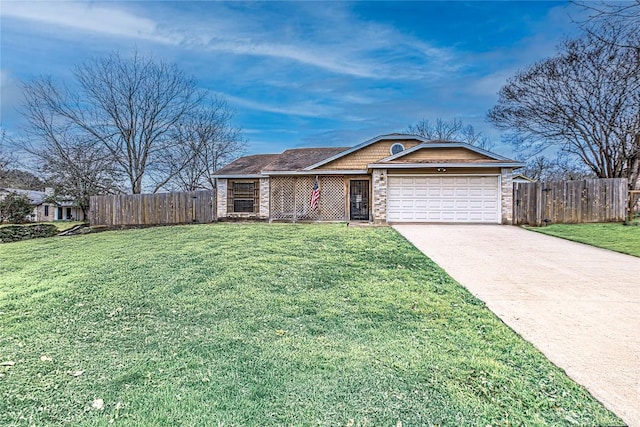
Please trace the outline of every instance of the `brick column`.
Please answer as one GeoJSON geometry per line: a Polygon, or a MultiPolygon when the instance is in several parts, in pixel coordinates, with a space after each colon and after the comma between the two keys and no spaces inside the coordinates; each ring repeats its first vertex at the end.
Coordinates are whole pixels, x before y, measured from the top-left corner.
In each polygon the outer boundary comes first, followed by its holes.
{"type": "Polygon", "coordinates": [[[379,224],[386,223],[387,197],[387,169],[374,169],[372,175],[373,217],[374,223],[379,224]]]}
{"type": "Polygon", "coordinates": [[[513,176],[511,168],[501,168],[501,204],[502,224],[513,224],[513,176]]]}
{"type": "Polygon", "coordinates": [[[216,204],[217,218],[227,218],[227,179],[216,179],[216,204]]]}

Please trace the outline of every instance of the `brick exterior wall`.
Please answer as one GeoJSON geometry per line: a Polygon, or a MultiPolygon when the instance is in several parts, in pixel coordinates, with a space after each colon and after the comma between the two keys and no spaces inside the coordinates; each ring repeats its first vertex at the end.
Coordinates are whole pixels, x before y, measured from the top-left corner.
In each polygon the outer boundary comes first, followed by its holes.
{"type": "Polygon", "coordinates": [[[513,189],[512,168],[501,168],[501,207],[502,223],[511,225],[513,222],[513,189]]]}
{"type": "Polygon", "coordinates": [[[216,213],[216,218],[223,218],[227,217],[227,187],[228,179],[216,179],[216,206],[217,204],[216,213]]]}
{"type": "Polygon", "coordinates": [[[264,219],[268,219],[270,214],[270,178],[261,178],[260,182],[259,205],[260,203],[259,212],[259,217],[264,219]]]}
{"type": "Polygon", "coordinates": [[[387,169],[374,169],[372,173],[372,203],[373,219],[374,223],[379,224],[386,222],[387,198],[387,169]]]}

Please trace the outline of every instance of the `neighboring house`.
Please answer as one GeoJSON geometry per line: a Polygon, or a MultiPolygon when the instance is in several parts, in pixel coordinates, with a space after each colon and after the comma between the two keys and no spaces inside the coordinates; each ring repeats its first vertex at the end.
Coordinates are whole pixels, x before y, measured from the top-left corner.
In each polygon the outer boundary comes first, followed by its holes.
{"type": "Polygon", "coordinates": [[[33,207],[33,212],[30,216],[29,220],[36,222],[47,221],[68,220],[81,221],[85,220],[82,210],[74,205],[73,199],[69,198],[58,198],[54,204],[47,199],[53,195],[53,190],[48,188],[44,191],[27,190],[6,188],[0,188],[0,199],[4,198],[4,196],[10,193],[15,193],[27,196],[33,207]]]}
{"type": "Polygon", "coordinates": [[[514,174],[512,179],[514,183],[533,183],[537,181],[533,179],[526,176],[522,174],[514,174]]]}
{"type": "Polygon", "coordinates": [[[216,172],[217,190],[217,214],[219,219],[267,219],[271,221],[367,221],[376,223],[425,222],[512,223],[513,187],[512,183],[513,169],[523,167],[523,163],[500,156],[462,142],[431,140],[415,135],[391,134],[376,137],[351,148],[307,148],[287,150],[280,154],[253,155],[240,158],[216,172]],[[320,198],[316,208],[309,206],[316,178],[319,186],[320,198]]]}

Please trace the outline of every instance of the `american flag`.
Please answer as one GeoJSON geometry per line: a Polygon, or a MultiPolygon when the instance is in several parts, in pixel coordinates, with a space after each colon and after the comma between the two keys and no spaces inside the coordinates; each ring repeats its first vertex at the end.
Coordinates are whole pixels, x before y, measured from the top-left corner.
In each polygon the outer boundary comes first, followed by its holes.
{"type": "Polygon", "coordinates": [[[310,199],[310,203],[309,203],[311,210],[313,210],[317,208],[320,197],[320,193],[318,181],[318,178],[316,177],[313,188],[312,194],[310,199]]]}

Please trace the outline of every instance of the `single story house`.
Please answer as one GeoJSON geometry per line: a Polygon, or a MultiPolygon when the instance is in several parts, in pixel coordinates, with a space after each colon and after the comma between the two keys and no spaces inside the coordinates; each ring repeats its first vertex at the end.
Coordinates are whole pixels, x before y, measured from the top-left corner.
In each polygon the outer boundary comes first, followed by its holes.
{"type": "Polygon", "coordinates": [[[353,147],[335,147],[290,149],[278,154],[253,155],[240,158],[216,172],[218,219],[261,219],[273,221],[367,221],[379,224],[406,222],[512,223],[513,170],[525,166],[521,163],[462,142],[435,140],[428,140],[420,136],[404,134],[391,134],[378,136],[353,147]],[[316,183],[319,191],[319,200],[313,204],[312,197],[316,183]]]}
{"type": "Polygon", "coordinates": [[[0,188],[0,200],[10,193],[15,193],[25,195],[29,200],[33,207],[33,211],[28,220],[36,222],[64,220],[82,221],[85,219],[81,208],[75,206],[73,199],[67,197],[63,198],[58,197],[55,202],[50,199],[54,194],[53,189],[48,188],[43,191],[6,188],[0,188]]]}

